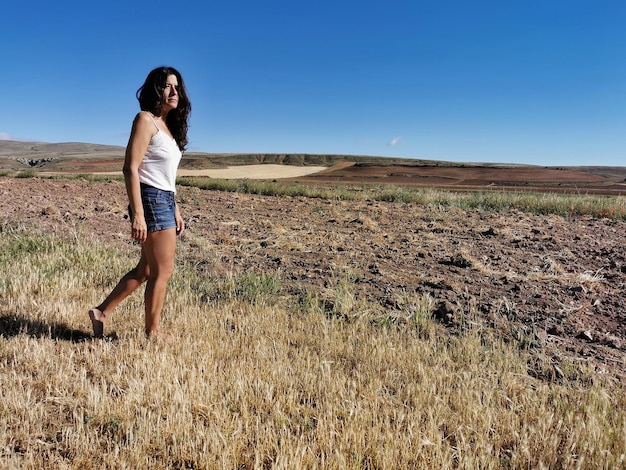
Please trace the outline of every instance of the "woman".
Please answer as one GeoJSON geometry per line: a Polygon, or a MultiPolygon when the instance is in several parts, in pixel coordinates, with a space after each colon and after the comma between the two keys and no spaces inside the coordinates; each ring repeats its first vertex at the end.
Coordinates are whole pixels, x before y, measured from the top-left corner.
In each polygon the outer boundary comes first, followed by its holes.
{"type": "Polygon", "coordinates": [[[187,143],[188,122],[191,106],[181,74],[173,67],[158,67],[150,72],[144,84],[137,92],[141,111],[135,117],[125,156],[123,170],[132,226],[132,238],[142,244],[141,256],[137,266],[126,274],[103,302],[88,312],[91,320],[95,337],[101,337],[115,307],[147,280],[145,291],[145,334],[158,339],[168,339],[170,335],[160,330],[161,313],[164,303],[167,283],[174,269],[176,237],[184,232],[185,225],[174,198],[176,190],[175,185],[177,168],[187,143]]]}

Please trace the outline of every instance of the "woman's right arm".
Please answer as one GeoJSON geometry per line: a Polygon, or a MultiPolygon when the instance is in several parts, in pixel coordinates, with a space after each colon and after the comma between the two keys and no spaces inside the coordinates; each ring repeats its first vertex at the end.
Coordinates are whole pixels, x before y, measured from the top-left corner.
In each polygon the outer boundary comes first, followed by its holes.
{"type": "Polygon", "coordinates": [[[123,171],[126,189],[133,215],[132,228],[132,238],[140,242],[144,242],[147,238],[147,230],[141,197],[140,183],[138,171],[152,137],[156,132],[152,121],[146,112],[139,112],[135,118],[126,150],[123,171]]]}

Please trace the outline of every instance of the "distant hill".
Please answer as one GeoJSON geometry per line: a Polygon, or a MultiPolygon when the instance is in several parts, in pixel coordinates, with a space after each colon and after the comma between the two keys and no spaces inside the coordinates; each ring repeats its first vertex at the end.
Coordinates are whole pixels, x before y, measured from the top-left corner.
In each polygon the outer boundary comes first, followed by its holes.
{"type": "MultiPolygon", "coordinates": [[[[287,154],[253,153],[216,153],[186,152],[181,163],[181,168],[189,170],[208,170],[243,165],[279,164],[283,165],[325,167],[329,169],[304,178],[299,181],[342,183],[362,182],[441,186],[472,187],[554,188],[558,190],[585,191],[600,191],[610,193],[624,193],[626,186],[626,167],[576,166],[564,166],[556,167],[520,164],[485,163],[469,162],[463,163],[432,160],[374,156],[331,154],[320,155],[299,153],[287,154]]],[[[0,170],[20,171],[31,169],[47,172],[87,173],[120,171],[123,163],[125,147],[74,142],[62,143],[49,143],[0,140],[0,170]]]]}
{"type": "MultiPolygon", "coordinates": [[[[49,143],[0,140],[0,169],[22,170],[26,168],[39,168],[47,170],[61,170],[67,166],[68,170],[83,163],[94,171],[98,171],[95,167],[100,163],[108,168],[114,160],[122,161],[124,157],[125,147],[76,142],[60,143],[49,143]]],[[[353,162],[366,165],[440,166],[454,167],[463,166],[517,167],[527,165],[505,164],[457,163],[431,160],[373,156],[335,154],[306,154],[302,153],[284,154],[256,153],[219,153],[185,152],[181,168],[196,169],[221,168],[226,166],[260,164],[277,164],[301,166],[325,166],[329,167],[341,162],[353,162]]]]}
{"type": "Polygon", "coordinates": [[[70,142],[66,143],[47,143],[0,140],[0,169],[7,170],[22,170],[30,168],[34,168],[51,171],[70,171],[83,163],[91,164],[92,168],[102,166],[106,169],[100,171],[110,171],[109,168],[113,163],[119,171],[121,161],[123,161],[125,148],[117,146],[70,142]]]}
{"type": "MultiPolygon", "coordinates": [[[[113,160],[123,161],[125,148],[117,146],[73,142],[63,143],[42,143],[2,140],[0,144],[0,169],[20,170],[27,168],[39,168],[52,171],[66,169],[70,170],[82,163],[96,171],[95,167],[99,163],[108,168],[113,160]]],[[[328,155],[309,154],[227,153],[186,152],[181,163],[181,168],[194,169],[206,169],[240,165],[267,164],[277,164],[301,166],[331,166],[343,161],[372,165],[410,165],[414,166],[447,165],[455,166],[459,164],[427,160],[369,156],[332,154],[328,155]]]]}

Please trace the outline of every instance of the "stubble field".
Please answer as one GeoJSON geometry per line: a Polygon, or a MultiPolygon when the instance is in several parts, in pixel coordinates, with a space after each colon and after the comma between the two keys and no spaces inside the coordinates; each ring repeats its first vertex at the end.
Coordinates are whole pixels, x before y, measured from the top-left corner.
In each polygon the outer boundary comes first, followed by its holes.
{"type": "Polygon", "coordinates": [[[466,210],[446,205],[247,194],[180,187],[179,201],[189,229],[179,241],[177,269],[170,286],[163,325],[179,339],[171,344],[152,343],[143,339],[141,293],[127,300],[114,315],[108,341],[90,341],[86,310],[98,302],[138,257],[138,248],[129,242],[125,192],[121,181],[56,180],[33,178],[0,178],[0,218],[2,225],[0,340],[0,369],[3,397],[0,416],[0,464],[13,468],[624,468],[626,456],[624,369],[626,255],[623,248],[624,222],[615,218],[466,210]]]}

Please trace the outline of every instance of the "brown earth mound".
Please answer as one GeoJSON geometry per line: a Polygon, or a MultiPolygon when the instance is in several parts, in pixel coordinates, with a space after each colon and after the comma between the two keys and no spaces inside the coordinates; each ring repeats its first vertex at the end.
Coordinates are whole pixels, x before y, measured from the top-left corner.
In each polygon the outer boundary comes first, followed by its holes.
{"type": "Polygon", "coordinates": [[[535,190],[567,192],[607,194],[617,194],[626,193],[626,185],[624,181],[626,169],[615,169],[611,172],[590,168],[585,171],[574,168],[554,168],[550,167],[493,165],[489,166],[454,164],[438,165],[405,165],[397,164],[391,165],[345,162],[335,165],[321,172],[297,179],[298,181],[316,184],[360,184],[364,183],[440,187],[450,187],[458,189],[480,189],[493,188],[519,190],[535,190]]]}
{"type": "MultiPolygon", "coordinates": [[[[436,302],[435,317],[455,332],[473,322],[480,322],[503,338],[537,353],[538,363],[529,365],[529,372],[543,378],[557,379],[563,376],[563,363],[592,365],[597,371],[620,377],[626,364],[626,255],[623,242],[626,223],[588,218],[566,220],[559,216],[535,216],[518,212],[492,213],[379,202],[349,202],[204,191],[196,188],[180,188],[181,209],[189,227],[179,246],[185,257],[212,280],[228,272],[280,273],[283,292],[296,300],[307,292],[323,296],[341,276],[348,276],[356,301],[366,300],[392,318],[416,297],[429,296],[436,302]]],[[[129,226],[125,217],[127,202],[123,183],[0,178],[0,221],[33,223],[55,232],[76,232],[83,236],[96,236],[114,243],[129,243],[129,226]]],[[[332,312],[331,297],[327,309],[332,312]]]]}

